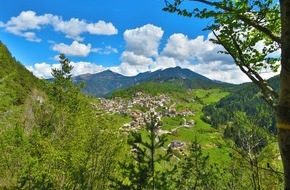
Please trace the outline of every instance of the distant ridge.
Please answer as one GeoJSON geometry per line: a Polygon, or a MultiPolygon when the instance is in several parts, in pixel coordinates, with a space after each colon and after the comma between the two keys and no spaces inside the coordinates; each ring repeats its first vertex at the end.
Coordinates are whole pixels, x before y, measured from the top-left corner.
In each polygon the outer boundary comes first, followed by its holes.
{"type": "Polygon", "coordinates": [[[161,82],[171,79],[190,80],[195,79],[207,82],[215,83],[215,82],[206,77],[187,69],[179,67],[175,67],[173,68],[168,68],[163,70],[159,70],[152,72],[148,72],[140,73],[135,76],[124,76],[120,74],[114,72],[110,70],[106,70],[102,72],[94,74],[87,74],[78,76],[74,78],[76,83],[85,82],[84,93],[98,97],[102,97],[113,92],[118,89],[130,87],[138,84],[144,82],[154,81],[161,82]]]}

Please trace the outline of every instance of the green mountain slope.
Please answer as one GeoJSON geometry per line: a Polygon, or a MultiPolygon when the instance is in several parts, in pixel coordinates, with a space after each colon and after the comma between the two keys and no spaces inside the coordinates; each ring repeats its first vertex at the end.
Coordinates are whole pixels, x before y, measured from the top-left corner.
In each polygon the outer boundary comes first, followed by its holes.
{"type": "Polygon", "coordinates": [[[41,85],[42,82],[38,79],[13,57],[5,45],[0,41],[0,86],[1,98],[0,109],[4,109],[4,108],[11,104],[14,105],[18,105],[23,104],[28,94],[32,89],[37,88],[42,88],[41,85]]]}
{"type": "MultiPolygon", "coordinates": [[[[263,101],[259,94],[259,89],[252,83],[246,83],[244,84],[238,85],[231,88],[231,94],[221,100],[215,104],[207,106],[203,110],[206,116],[204,119],[209,123],[215,127],[225,124],[232,121],[233,115],[236,111],[240,111],[245,112],[248,116],[252,120],[259,126],[267,129],[272,132],[276,132],[275,122],[276,118],[275,119],[275,114],[271,107],[263,101]]],[[[278,91],[279,87],[279,76],[275,76],[268,81],[270,85],[274,88],[275,91],[278,91]]]]}
{"type": "Polygon", "coordinates": [[[108,95],[115,91],[115,90],[127,88],[146,82],[166,82],[174,80],[184,80],[184,86],[187,85],[187,87],[199,85],[207,86],[210,85],[219,85],[221,82],[213,81],[201,75],[190,70],[179,67],[169,68],[162,70],[158,70],[153,72],[149,72],[141,73],[135,76],[130,77],[121,75],[108,70],[95,74],[89,74],[78,76],[74,78],[75,83],[85,82],[85,86],[83,90],[84,93],[98,97],[103,97],[108,95]],[[195,81],[194,83],[191,81],[195,81]]]}
{"type": "Polygon", "coordinates": [[[107,97],[111,98],[114,97],[118,97],[129,98],[133,96],[138,92],[141,92],[150,94],[154,96],[161,93],[169,94],[172,96],[177,93],[181,94],[185,94],[187,90],[198,89],[218,89],[216,88],[224,89],[228,89],[235,85],[231,84],[223,83],[218,83],[210,80],[198,79],[186,79],[170,78],[172,79],[160,80],[155,80],[147,82],[144,82],[131,87],[116,90],[107,97]]]}
{"type": "MultiPolygon", "coordinates": [[[[244,107],[248,100],[255,99],[256,90],[247,84],[235,86],[198,78],[194,79],[173,77],[159,79],[159,73],[154,80],[140,82],[135,86],[125,89],[116,91],[111,95],[111,99],[97,98],[82,95],[79,87],[74,86],[70,78],[56,77],[55,82],[50,84],[36,78],[11,56],[4,44],[0,43],[0,153],[0,189],[124,189],[114,182],[119,181],[123,185],[134,186],[134,179],[121,175],[125,173],[130,175],[139,172],[143,178],[144,174],[134,167],[127,171],[125,165],[131,163],[135,150],[127,143],[131,140],[129,130],[136,130],[147,143],[149,138],[146,128],[146,121],[153,108],[161,120],[157,125],[155,133],[159,135],[166,135],[166,141],[156,152],[156,178],[163,184],[169,183],[170,187],[160,189],[180,189],[179,184],[186,178],[190,180],[196,180],[196,176],[187,173],[192,171],[200,176],[206,176],[201,179],[205,184],[212,184],[206,189],[223,189],[233,183],[232,189],[246,189],[251,186],[253,177],[252,165],[246,160],[254,155],[259,158],[257,166],[266,170],[259,170],[261,178],[253,179],[262,181],[261,189],[280,189],[282,182],[279,175],[276,171],[281,171],[281,162],[278,158],[276,142],[263,143],[258,152],[250,152],[235,146],[235,142],[224,138],[224,133],[203,120],[203,110],[211,107],[218,110],[223,109],[228,112],[234,111],[233,105],[239,109],[244,107]],[[169,158],[158,163],[159,155],[169,153],[169,158]],[[193,141],[199,145],[199,152],[191,146],[193,141]],[[175,169],[168,173],[162,173],[166,168],[175,169]],[[271,166],[274,172],[267,170],[266,166],[271,166]],[[242,94],[245,100],[238,102],[242,94]],[[208,176],[213,176],[210,183],[208,176]]],[[[242,122],[239,127],[243,128],[247,122],[242,122]]],[[[112,77],[112,73],[107,73],[105,77],[112,77]]],[[[266,111],[262,108],[253,111],[266,111]]],[[[138,75],[142,80],[147,77],[138,75]]],[[[242,138],[236,142],[244,142],[242,138]]],[[[161,142],[156,137],[155,142],[161,142]]],[[[144,165],[146,171],[149,165],[144,165]]],[[[184,185],[187,189],[193,187],[184,185]]],[[[203,189],[201,185],[197,189],[203,189]]]]}

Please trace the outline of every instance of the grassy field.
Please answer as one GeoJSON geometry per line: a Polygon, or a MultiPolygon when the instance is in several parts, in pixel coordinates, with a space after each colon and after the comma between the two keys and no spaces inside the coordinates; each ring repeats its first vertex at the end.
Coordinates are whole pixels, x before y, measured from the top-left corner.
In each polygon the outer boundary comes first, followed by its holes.
{"type": "MultiPolygon", "coordinates": [[[[188,146],[195,140],[201,145],[202,149],[205,154],[210,156],[210,161],[214,163],[222,164],[230,160],[229,155],[229,149],[226,143],[222,137],[222,133],[208,124],[201,120],[202,114],[203,116],[202,110],[204,106],[217,102],[222,98],[230,94],[229,92],[225,92],[219,89],[211,89],[207,90],[202,89],[190,90],[184,93],[165,94],[172,99],[174,106],[178,114],[185,110],[190,110],[193,115],[188,115],[184,116],[179,114],[173,117],[167,116],[162,117],[162,130],[171,132],[171,134],[167,134],[167,141],[164,147],[165,149],[173,141],[180,141],[184,143],[188,146]],[[188,127],[183,126],[186,121],[193,121],[194,123],[192,126],[188,127]]],[[[129,117],[118,115],[112,116],[112,115],[105,118],[102,115],[102,120],[110,121],[108,125],[116,126],[117,123],[122,124],[130,121],[129,117]]],[[[144,140],[149,141],[148,137],[148,133],[144,128],[140,132],[144,140]]],[[[133,109],[139,109],[142,111],[142,109],[137,107],[133,109]]],[[[185,150],[186,146],[181,149],[185,150]]]]}
{"type": "MultiPolygon", "coordinates": [[[[175,105],[177,112],[184,110],[189,110],[194,114],[190,116],[180,116],[180,115],[173,117],[162,117],[162,130],[173,131],[170,135],[167,136],[167,142],[166,146],[173,141],[181,141],[189,145],[196,139],[198,143],[202,146],[204,153],[210,155],[210,161],[215,163],[222,164],[230,160],[229,153],[229,149],[227,146],[225,141],[223,140],[221,132],[214,128],[213,128],[208,124],[201,120],[203,106],[213,103],[218,102],[222,98],[230,94],[219,89],[211,89],[209,90],[199,89],[188,91],[187,95],[182,94],[182,99],[178,99],[178,95],[175,94],[174,99],[175,105]],[[193,120],[195,124],[191,127],[183,127],[184,120],[188,121],[193,120]]],[[[144,138],[145,138],[146,131],[142,131],[144,138]]]]}

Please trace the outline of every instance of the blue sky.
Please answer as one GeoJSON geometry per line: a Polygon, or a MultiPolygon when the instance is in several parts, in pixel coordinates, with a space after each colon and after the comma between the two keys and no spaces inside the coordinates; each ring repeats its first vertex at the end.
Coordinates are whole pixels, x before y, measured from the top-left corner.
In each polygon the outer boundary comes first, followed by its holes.
{"type": "MultiPolygon", "coordinates": [[[[212,34],[202,30],[210,20],[201,20],[194,18],[187,18],[161,11],[165,5],[163,0],[124,0],[120,1],[112,0],[101,1],[91,0],[80,1],[74,0],[9,0],[1,2],[0,13],[0,39],[9,49],[14,57],[24,65],[39,78],[49,78],[51,74],[51,68],[59,66],[57,57],[61,53],[66,54],[74,67],[73,74],[78,75],[88,73],[96,73],[108,69],[124,75],[131,76],[142,72],[178,66],[190,69],[209,78],[234,83],[239,83],[249,81],[233,63],[231,58],[217,53],[222,48],[208,41],[212,34]]],[[[187,3],[188,7],[193,4],[187,3]]]]}

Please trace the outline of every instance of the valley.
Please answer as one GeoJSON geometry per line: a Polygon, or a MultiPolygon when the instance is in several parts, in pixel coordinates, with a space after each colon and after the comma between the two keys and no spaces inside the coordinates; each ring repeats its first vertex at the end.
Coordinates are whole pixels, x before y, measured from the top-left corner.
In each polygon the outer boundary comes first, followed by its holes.
{"type": "MultiPolygon", "coordinates": [[[[144,186],[151,186],[153,176],[156,184],[164,189],[188,188],[194,180],[201,189],[243,189],[261,182],[261,188],[278,189],[282,187],[282,168],[275,133],[270,122],[272,115],[268,107],[259,101],[257,89],[250,84],[235,85],[213,81],[190,71],[179,67],[162,70],[150,73],[139,74],[134,80],[107,71],[98,75],[98,91],[94,88],[90,93],[86,93],[86,84],[93,86],[96,79],[76,82],[76,78],[80,79],[89,76],[71,77],[69,63],[64,55],[60,56],[64,68],[53,71],[55,78],[49,81],[36,78],[11,56],[5,45],[1,45],[1,69],[0,87],[1,91],[0,110],[0,150],[2,154],[0,158],[0,189],[136,189],[141,179],[144,186]]],[[[275,83],[279,79],[276,77],[268,81],[275,83]]]]}

